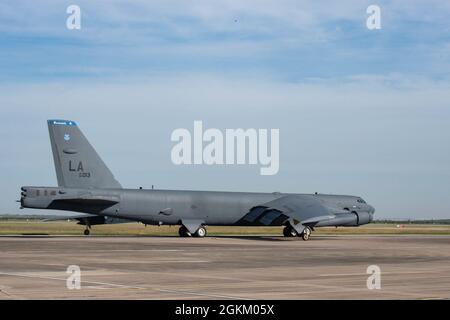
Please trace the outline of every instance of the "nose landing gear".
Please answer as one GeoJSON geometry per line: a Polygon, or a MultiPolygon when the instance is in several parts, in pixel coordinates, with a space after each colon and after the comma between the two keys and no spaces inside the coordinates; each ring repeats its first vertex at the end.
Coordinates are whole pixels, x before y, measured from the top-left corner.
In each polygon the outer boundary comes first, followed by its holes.
{"type": "Polygon", "coordinates": [[[302,238],[304,241],[308,241],[310,238],[312,231],[310,227],[306,226],[303,231],[299,234],[298,233],[292,226],[288,225],[283,229],[283,235],[286,237],[294,237],[298,236],[302,238]]]}

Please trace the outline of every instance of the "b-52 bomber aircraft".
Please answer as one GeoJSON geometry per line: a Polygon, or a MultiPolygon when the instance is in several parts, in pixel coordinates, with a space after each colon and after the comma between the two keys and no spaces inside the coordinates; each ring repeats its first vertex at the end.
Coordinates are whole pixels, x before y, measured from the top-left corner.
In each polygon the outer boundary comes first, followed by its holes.
{"type": "Polygon", "coordinates": [[[85,235],[88,235],[91,226],[119,220],[124,221],[134,221],[156,225],[180,225],[179,235],[183,237],[204,237],[207,233],[206,226],[284,226],[283,233],[286,237],[300,237],[304,240],[308,240],[313,230],[318,227],[329,226],[357,226],[369,223],[373,220],[374,208],[357,196],[314,194],[264,193],[164,190],[126,189],[122,187],[85,137],[75,122],[67,120],[48,120],[48,127],[58,183],[58,187],[25,186],[21,188],[21,208],[30,208],[64,210],[83,213],[75,217],[79,224],[86,225],[85,235]]]}

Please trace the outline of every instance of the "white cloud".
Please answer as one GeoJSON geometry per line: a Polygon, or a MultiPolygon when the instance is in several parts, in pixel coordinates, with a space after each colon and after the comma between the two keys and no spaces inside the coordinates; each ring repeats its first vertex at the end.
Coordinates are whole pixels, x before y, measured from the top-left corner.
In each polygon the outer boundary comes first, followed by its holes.
{"type": "MultiPolygon", "coordinates": [[[[297,1],[293,0],[275,1],[263,0],[233,1],[229,0],[211,1],[206,0],[196,1],[173,0],[169,1],[147,1],[143,0],[125,1],[121,0],[107,1],[94,1],[80,0],[75,2],[82,8],[83,23],[85,29],[84,38],[89,31],[89,37],[98,41],[122,38],[126,42],[134,39],[159,38],[163,35],[169,35],[191,40],[206,34],[223,33],[232,33],[238,36],[260,35],[278,38],[299,35],[311,41],[317,38],[325,40],[336,31],[330,25],[344,21],[357,22],[364,26],[366,15],[365,9],[372,1],[349,0],[345,1],[297,1]]],[[[0,3],[0,31],[17,32],[28,32],[32,34],[67,35],[65,28],[66,7],[70,3],[50,0],[35,2],[18,0],[0,3]]],[[[404,1],[391,2],[379,1],[383,14],[392,25],[404,22],[429,22],[449,25],[447,17],[450,12],[450,4],[440,1],[404,1]]]]}

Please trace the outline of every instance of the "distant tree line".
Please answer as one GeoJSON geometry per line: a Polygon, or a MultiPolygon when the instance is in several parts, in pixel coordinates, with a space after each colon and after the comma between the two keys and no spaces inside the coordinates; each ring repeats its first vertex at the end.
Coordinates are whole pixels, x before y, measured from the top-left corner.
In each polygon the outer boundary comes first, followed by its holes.
{"type": "Polygon", "coordinates": [[[450,219],[428,219],[424,220],[408,219],[397,220],[393,219],[380,219],[378,220],[374,220],[374,223],[395,224],[450,224],[450,219]]]}

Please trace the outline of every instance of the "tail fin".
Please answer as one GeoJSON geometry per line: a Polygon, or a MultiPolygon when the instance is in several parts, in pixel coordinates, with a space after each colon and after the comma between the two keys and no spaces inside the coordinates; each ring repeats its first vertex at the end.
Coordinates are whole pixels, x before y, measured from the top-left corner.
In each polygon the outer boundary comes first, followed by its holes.
{"type": "Polygon", "coordinates": [[[80,130],[74,121],[64,120],[48,120],[48,125],[57,178],[59,186],[78,188],[121,188],[120,183],[115,179],[113,175],[80,130]]]}

